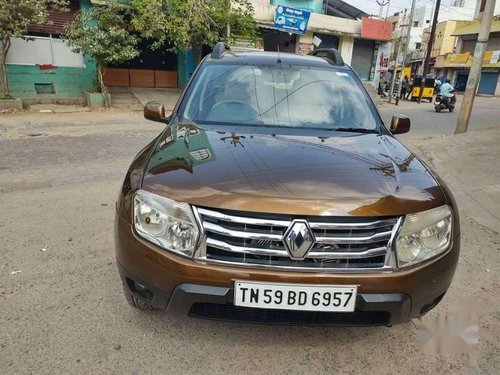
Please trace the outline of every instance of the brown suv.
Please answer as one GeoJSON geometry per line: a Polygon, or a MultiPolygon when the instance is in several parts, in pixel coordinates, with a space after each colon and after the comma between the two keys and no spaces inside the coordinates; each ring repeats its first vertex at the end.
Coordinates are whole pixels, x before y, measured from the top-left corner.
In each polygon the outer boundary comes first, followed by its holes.
{"type": "Polygon", "coordinates": [[[166,122],[165,130],[138,154],[127,173],[117,204],[116,227],[116,256],[127,299],[132,306],[142,309],[162,309],[170,313],[195,317],[284,324],[361,325],[390,325],[423,315],[439,303],[450,285],[459,256],[460,235],[458,211],[451,193],[433,172],[392,136],[409,130],[409,118],[395,115],[388,131],[359,79],[336,50],[319,49],[310,56],[276,53],[233,53],[217,43],[212,54],[203,60],[184,91],[171,116],[165,117],[163,106],[149,102],[145,108],[145,118],[166,122]]]}

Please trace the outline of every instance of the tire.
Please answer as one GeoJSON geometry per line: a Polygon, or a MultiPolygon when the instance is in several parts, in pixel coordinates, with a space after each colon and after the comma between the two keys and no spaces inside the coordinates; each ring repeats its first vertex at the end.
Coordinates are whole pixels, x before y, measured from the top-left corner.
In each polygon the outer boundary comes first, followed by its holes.
{"type": "Polygon", "coordinates": [[[132,295],[131,291],[124,287],[124,294],[127,301],[130,306],[136,309],[144,311],[151,311],[156,309],[149,303],[137,297],[133,294],[132,295]]]}
{"type": "Polygon", "coordinates": [[[449,112],[453,112],[454,110],[454,106],[450,106],[449,108],[449,112]]]}
{"type": "Polygon", "coordinates": [[[441,106],[439,105],[435,106],[434,107],[436,112],[439,113],[441,112],[441,106]]]}

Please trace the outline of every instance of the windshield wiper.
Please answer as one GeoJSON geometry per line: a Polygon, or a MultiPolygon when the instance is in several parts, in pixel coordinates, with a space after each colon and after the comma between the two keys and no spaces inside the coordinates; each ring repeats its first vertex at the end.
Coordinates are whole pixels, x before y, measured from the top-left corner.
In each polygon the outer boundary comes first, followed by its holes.
{"type": "Polygon", "coordinates": [[[344,127],[342,128],[333,128],[331,129],[332,131],[347,132],[361,133],[370,134],[379,134],[380,132],[379,130],[375,129],[358,128],[354,127],[344,127]]]}

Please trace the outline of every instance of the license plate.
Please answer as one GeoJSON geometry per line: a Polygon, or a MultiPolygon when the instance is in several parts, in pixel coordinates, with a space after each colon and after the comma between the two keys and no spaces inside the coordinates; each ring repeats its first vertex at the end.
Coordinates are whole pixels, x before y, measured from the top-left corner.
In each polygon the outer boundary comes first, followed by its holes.
{"type": "Polygon", "coordinates": [[[350,312],[354,311],[357,291],[357,286],[349,285],[311,285],[268,283],[264,283],[240,281],[235,281],[235,286],[234,305],[239,306],[261,308],[312,311],[343,312],[350,312]]]}

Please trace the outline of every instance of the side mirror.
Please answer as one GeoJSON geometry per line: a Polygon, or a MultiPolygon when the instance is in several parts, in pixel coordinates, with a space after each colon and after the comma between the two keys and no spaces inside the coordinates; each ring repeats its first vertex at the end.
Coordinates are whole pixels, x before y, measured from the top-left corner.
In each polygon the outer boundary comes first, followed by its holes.
{"type": "Polygon", "coordinates": [[[390,130],[392,134],[401,134],[409,132],[411,123],[409,117],[399,114],[394,114],[391,121],[390,130]]]}
{"type": "Polygon", "coordinates": [[[167,119],[165,116],[165,110],[164,105],[157,101],[151,101],[146,103],[144,107],[144,118],[153,121],[161,122],[165,122],[167,119]]]}

